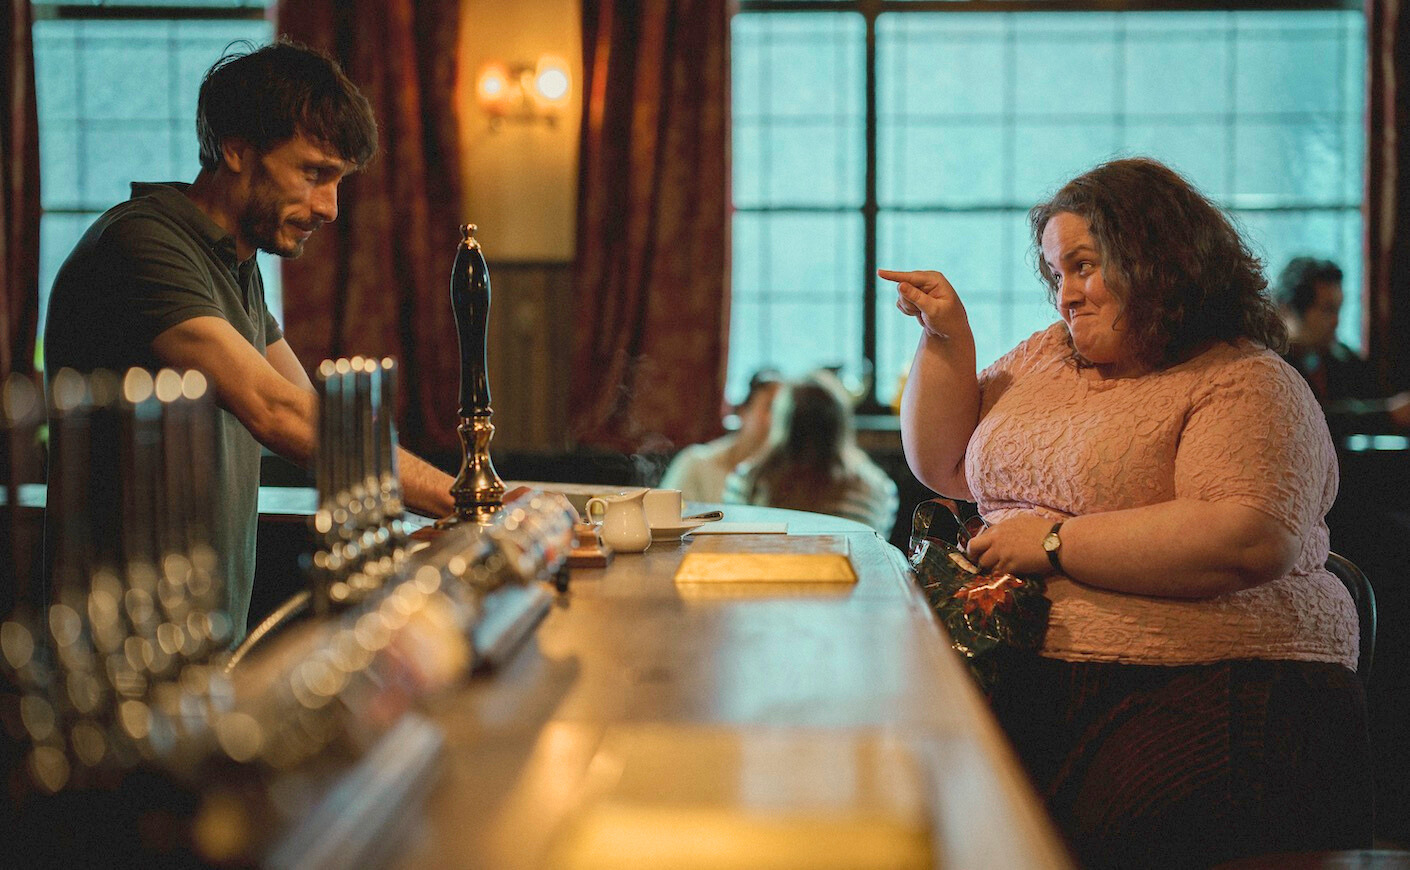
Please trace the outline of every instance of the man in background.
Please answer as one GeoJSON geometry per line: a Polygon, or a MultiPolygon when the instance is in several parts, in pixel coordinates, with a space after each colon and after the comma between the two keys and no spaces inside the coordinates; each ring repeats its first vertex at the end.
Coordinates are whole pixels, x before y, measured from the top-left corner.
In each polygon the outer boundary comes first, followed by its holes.
{"type": "MultiPolygon", "coordinates": [[[[212,499],[218,508],[212,542],[225,583],[235,642],[243,636],[253,582],[261,445],[305,466],[311,461],[317,432],[317,398],[308,376],[266,306],[256,250],[297,258],[310,235],[337,216],[337,190],[342,179],[371,160],[377,151],[377,130],[369,103],[330,57],[285,41],[247,52],[227,54],[208,70],[198,95],[197,122],[201,168],[193,183],[133,183],[131,198],[98,217],[60,269],[51,292],[45,335],[46,371],[166,367],[199,370],[206,378],[219,405],[212,499]]],[[[403,450],[399,465],[407,506],[434,517],[452,511],[449,476],[403,450]]]]}
{"type": "Polygon", "coordinates": [[[1410,392],[1387,397],[1379,386],[1372,365],[1336,338],[1343,295],[1341,269],[1332,261],[1299,256],[1291,260],[1280,273],[1275,290],[1290,337],[1290,347],[1284,358],[1304,376],[1322,407],[1334,437],[1355,433],[1389,432],[1410,429],[1410,392]]]}

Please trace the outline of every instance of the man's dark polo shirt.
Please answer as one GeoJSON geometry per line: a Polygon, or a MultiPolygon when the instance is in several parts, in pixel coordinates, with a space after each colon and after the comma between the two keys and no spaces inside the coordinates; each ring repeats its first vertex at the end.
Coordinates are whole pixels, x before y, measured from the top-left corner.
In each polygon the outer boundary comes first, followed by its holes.
{"type": "MultiPolygon", "coordinates": [[[[152,351],[152,341],[165,330],[193,317],[214,316],[226,320],[260,352],[283,335],[266,307],[262,278],[253,257],[238,262],[234,240],[183,194],[188,185],[133,183],[131,199],[107,211],[90,227],[58,272],[50,296],[44,339],[45,369],[50,377],[64,366],[86,372],[101,368],[121,372],[133,366],[156,370],[162,365],[152,351]]],[[[260,445],[238,419],[224,409],[216,412],[216,453],[210,473],[216,510],[212,541],[226,585],[229,610],[237,638],[243,637],[254,573],[260,445]]]]}

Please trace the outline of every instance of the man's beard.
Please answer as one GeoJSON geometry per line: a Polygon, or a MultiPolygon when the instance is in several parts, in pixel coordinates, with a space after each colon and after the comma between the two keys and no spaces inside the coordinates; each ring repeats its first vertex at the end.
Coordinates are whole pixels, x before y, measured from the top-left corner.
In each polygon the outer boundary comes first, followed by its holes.
{"type": "Polygon", "coordinates": [[[279,231],[284,224],[280,216],[279,204],[262,190],[254,194],[246,209],[241,221],[243,235],[259,250],[285,258],[296,258],[302,254],[305,239],[299,239],[290,246],[281,246],[279,239],[279,231]]]}

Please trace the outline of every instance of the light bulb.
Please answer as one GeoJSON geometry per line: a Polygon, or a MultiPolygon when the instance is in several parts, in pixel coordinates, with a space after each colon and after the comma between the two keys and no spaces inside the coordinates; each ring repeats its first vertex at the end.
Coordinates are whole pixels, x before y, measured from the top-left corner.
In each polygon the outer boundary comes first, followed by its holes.
{"type": "Polygon", "coordinates": [[[491,114],[501,114],[506,110],[510,95],[510,71],[503,63],[495,61],[485,64],[478,75],[476,88],[478,100],[484,110],[491,114]]]}
{"type": "Polygon", "coordinates": [[[566,61],[556,56],[544,55],[538,60],[534,80],[534,89],[541,102],[553,106],[561,106],[567,102],[571,89],[571,82],[566,61]]]}

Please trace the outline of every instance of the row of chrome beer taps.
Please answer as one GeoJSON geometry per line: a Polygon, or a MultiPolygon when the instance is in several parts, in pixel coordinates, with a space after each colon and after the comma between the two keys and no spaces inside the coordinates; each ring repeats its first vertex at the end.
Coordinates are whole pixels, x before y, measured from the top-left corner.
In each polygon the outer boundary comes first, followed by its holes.
{"type": "MultiPolygon", "coordinates": [[[[25,766],[41,792],[112,781],[140,764],[154,765],[188,782],[199,782],[214,761],[279,769],[301,763],[352,729],[377,730],[370,721],[466,674],[480,654],[470,638],[490,596],[506,585],[524,586],[561,576],[576,514],[561,495],[535,492],[510,504],[486,523],[457,525],[413,557],[398,471],[396,426],[397,367],[392,360],[354,357],[323,362],[316,374],[319,410],[315,473],[318,495],[307,591],[260,626],[232,653],[226,589],[212,545],[216,406],[205,378],[195,371],[59,372],[50,380],[48,416],[52,471],[48,483],[49,562],[47,591],[30,590],[0,631],[6,691],[28,744],[25,766]],[[235,667],[257,642],[309,604],[318,616],[295,649],[277,649],[249,674],[235,667]],[[387,685],[411,692],[394,704],[377,694],[387,685]]],[[[22,491],[23,445],[33,445],[45,415],[43,395],[28,378],[16,377],[0,387],[5,473],[5,549],[15,555],[24,526],[15,509],[22,491]]]]}
{"type": "Polygon", "coordinates": [[[361,600],[391,578],[405,553],[408,537],[397,459],[398,442],[394,421],[397,398],[397,368],[394,360],[358,356],[323,361],[316,374],[316,388],[320,397],[315,469],[318,503],[313,523],[316,545],[309,570],[314,612],[320,615],[361,600]]]}
{"type": "MultiPolygon", "coordinates": [[[[32,779],[46,791],[103,780],[106,775],[155,758],[179,768],[203,753],[191,749],[214,741],[214,728],[232,701],[229,682],[212,660],[232,639],[223,585],[209,537],[213,519],[209,477],[214,455],[213,405],[205,379],[196,372],[130,370],[126,373],[58,371],[49,383],[48,562],[48,593],[25,596],[0,629],[0,648],[30,747],[26,762],[32,779]],[[94,467],[116,473],[92,474],[94,467]]],[[[13,377],[4,385],[5,455],[9,469],[24,463],[19,457],[44,409],[38,390],[24,377],[13,377]]],[[[7,491],[10,529],[24,527],[16,512],[19,492],[12,475],[7,491]]]]}

